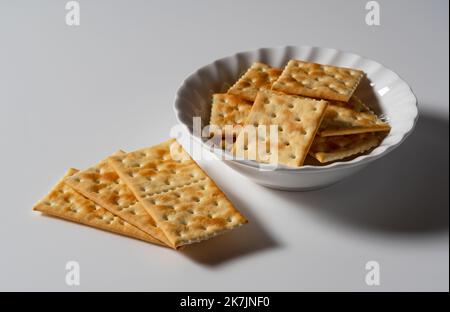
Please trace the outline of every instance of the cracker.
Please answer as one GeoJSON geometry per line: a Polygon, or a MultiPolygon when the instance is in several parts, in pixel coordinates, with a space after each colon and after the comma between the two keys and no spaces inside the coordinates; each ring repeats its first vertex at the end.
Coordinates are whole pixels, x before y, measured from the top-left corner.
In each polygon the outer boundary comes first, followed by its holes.
{"type": "Polygon", "coordinates": [[[296,60],[290,60],[281,75],[274,83],[272,89],[287,93],[323,99],[348,102],[358,85],[363,76],[363,72],[359,70],[328,65],[324,65],[296,60]]]}
{"type": "Polygon", "coordinates": [[[253,104],[237,96],[229,94],[214,94],[213,96],[211,113],[210,124],[212,132],[220,131],[223,137],[225,137],[225,126],[229,126],[232,130],[232,135],[235,136],[239,131],[240,127],[233,127],[237,125],[242,126],[250,111],[253,104]]]}
{"type": "Polygon", "coordinates": [[[227,230],[230,230],[247,222],[243,216],[238,212],[224,194],[214,183],[210,178],[205,179],[176,189],[151,196],[147,201],[150,210],[157,221],[165,231],[166,235],[172,240],[175,246],[179,246],[203,240],[217,235],[227,230]]]}
{"type": "Polygon", "coordinates": [[[309,154],[322,163],[324,163],[342,159],[361,153],[365,152],[374,147],[380,144],[381,138],[379,135],[372,133],[365,133],[359,134],[341,136],[325,137],[317,136],[312,145],[309,154]]]}
{"type": "MultiPolygon", "coordinates": [[[[138,201],[134,195],[105,159],[97,164],[85,170],[79,172],[65,179],[65,183],[83,195],[122,219],[133,225],[167,245],[169,244],[162,230],[158,227],[153,219],[142,206],[138,201]]],[[[119,152],[114,155],[126,154],[123,152],[119,152]]]]}
{"type": "Polygon", "coordinates": [[[247,71],[228,91],[229,94],[235,95],[252,102],[254,101],[258,92],[262,90],[266,90],[271,89],[273,82],[275,82],[281,73],[281,70],[259,62],[255,62],[247,71]]]}
{"type": "Polygon", "coordinates": [[[383,131],[384,132],[390,130],[390,126],[381,120],[377,115],[370,111],[358,111],[342,106],[334,102],[328,106],[322,123],[319,130],[319,135],[323,137],[330,136],[334,136],[383,131]]]}
{"type": "Polygon", "coordinates": [[[148,191],[152,194],[167,191],[191,183],[196,182],[205,178],[205,174],[174,139],[172,139],[155,146],[124,154],[110,157],[109,162],[121,178],[128,186],[134,194],[148,191]],[[132,179],[132,185],[129,184],[132,179]]]}
{"type": "MultiPolygon", "coordinates": [[[[264,91],[259,93],[250,113],[246,121],[246,126],[251,126],[255,127],[266,126],[266,130],[271,125],[277,125],[278,129],[278,141],[276,147],[278,151],[268,151],[277,154],[278,163],[294,167],[301,166],[303,163],[324,115],[328,102],[324,101],[294,96],[272,91],[264,91]]],[[[233,148],[233,152],[238,156],[245,157],[248,155],[256,155],[258,162],[270,162],[269,158],[261,157],[262,153],[258,149],[259,143],[267,148],[271,149],[275,146],[268,135],[263,139],[263,142],[254,142],[260,137],[259,135],[246,138],[246,131],[241,131],[233,148]]]]}
{"type": "Polygon", "coordinates": [[[162,230],[174,248],[209,238],[224,231],[232,229],[247,222],[246,218],[241,215],[218,187],[188,155],[175,140],[170,140],[159,145],[123,155],[110,157],[109,162],[162,230]]]}
{"type": "MultiPolygon", "coordinates": [[[[161,245],[162,243],[146,233],[111,213],[75,191],[61,180],[53,188],[50,193],[34,206],[33,210],[64,219],[118,234],[131,237],[155,244],[161,245]]],[[[75,169],[70,169],[63,178],[71,176],[79,171],[75,169]]]]}
{"type": "MultiPolygon", "coordinates": [[[[357,112],[373,112],[369,107],[356,96],[352,95],[348,102],[339,101],[327,100],[328,104],[346,108],[351,109],[357,112]]],[[[306,97],[297,95],[299,96],[297,97],[306,98],[312,98],[310,97],[306,97]]]]}

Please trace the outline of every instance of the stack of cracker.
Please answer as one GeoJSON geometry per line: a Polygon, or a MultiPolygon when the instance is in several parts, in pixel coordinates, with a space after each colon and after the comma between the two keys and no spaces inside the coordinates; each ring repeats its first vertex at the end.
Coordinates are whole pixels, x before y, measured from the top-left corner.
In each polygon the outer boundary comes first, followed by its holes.
{"type": "Polygon", "coordinates": [[[170,140],[155,146],[128,153],[120,151],[89,168],[82,171],[70,169],[62,180],[35,206],[34,210],[50,215],[160,245],[177,249],[185,245],[207,239],[225,231],[230,230],[246,223],[246,219],[234,206],[214,182],[198,165],[175,140],[170,140]]]}
{"type": "Polygon", "coordinates": [[[361,70],[312,63],[296,60],[290,60],[283,70],[258,62],[253,64],[233,86],[225,94],[213,94],[210,124],[212,135],[222,137],[221,147],[231,150],[235,156],[264,163],[271,163],[271,151],[274,146],[277,153],[277,163],[291,167],[303,166],[307,157],[312,157],[321,163],[327,163],[338,160],[344,160],[361,153],[366,152],[379,145],[386,133],[390,131],[390,126],[383,121],[358,98],[354,94],[364,74],[361,70]],[[250,127],[266,126],[266,130],[275,125],[278,130],[277,141],[273,143],[268,135],[249,136],[246,130],[250,127]],[[224,144],[225,135],[234,139],[230,144],[224,144]],[[232,129],[230,136],[228,129],[232,129]]]}

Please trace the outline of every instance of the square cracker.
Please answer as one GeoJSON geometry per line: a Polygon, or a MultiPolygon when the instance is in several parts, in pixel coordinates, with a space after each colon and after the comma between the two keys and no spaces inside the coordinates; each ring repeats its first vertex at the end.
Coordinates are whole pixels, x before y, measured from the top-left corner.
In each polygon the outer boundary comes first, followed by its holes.
{"type": "Polygon", "coordinates": [[[165,231],[166,235],[170,238],[176,247],[204,240],[241,225],[247,222],[243,216],[238,212],[220,189],[215,184],[210,178],[205,179],[173,190],[153,195],[145,200],[155,219],[165,231]]]}
{"type": "Polygon", "coordinates": [[[162,230],[174,248],[209,238],[224,231],[232,229],[247,222],[246,218],[241,215],[218,187],[189,156],[184,150],[179,143],[174,140],[170,140],[161,144],[123,155],[110,157],[109,162],[162,230]]]}
{"type": "Polygon", "coordinates": [[[155,146],[128,153],[121,155],[113,155],[108,159],[109,163],[134,194],[139,193],[145,192],[146,195],[164,192],[191,183],[196,182],[205,178],[205,174],[176,141],[172,139],[155,146]]]}
{"type": "MultiPolygon", "coordinates": [[[[153,219],[142,206],[134,195],[105,159],[93,166],[85,170],[80,171],[65,179],[65,183],[89,199],[131,224],[169,246],[169,243],[161,229],[158,227],[153,219]]],[[[123,152],[117,152],[115,155],[126,154],[123,152]]]]}
{"type": "MultiPolygon", "coordinates": [[[[53,188],[44,198],[33,207],[33,210],[64,219],[118,234],[131,237],[155,244],[161,245],[162,243],[146,233],[111,213],[75,191],[61,180],[53,188]]],[[[63,178],[71,176],[79,171],[75,169],[70,169],[63,178]]]]}
{"type": "Polygon", "coordinates": [[[372,132],[385,132],[390,130],[390,125],[381,120],[377,115],[370,111],[356,111],[336,103],[338,102],[333,102],[328,106],[322,123],[319,130],[319,135],[324,137],[354,134],[372,132]]]}
{"type": "Polygon", "coordinates": [[[363,72],[359,70],[328,65],[324,65],[296,60],[290,60],[281,75],[274,83],[272,89],[292,94],[324,99],[348,102],[358,85],[363,76],[363,72]]]}
{"type": "Polygon", "coordinates": [[[262,90],[266,90],[271,89],[273,82],[275,82],[281,73],[281,70],[259,62],[255,62],[247,71],[228,91],[228,93],[238,96],[246,100],[253,102],[255,99],[258,92],[262,90]]]}
{"type": "Polygon", "coordinates": [[[381,136],[374,133],[363,133],[361,134],[347,135],[343,136],[323,137],[317,136],[312,144],[309,154],[322,163],[324,163],[342,159],[361,153],[365,152],[381,143],[381,136]]]}
{"type": "Polygon", "coordinates": [[[304,98],[273,91],[261,91],[258,95],[246,121],[246,126],[251,126],[255,127],[266,126],[266,129],[272,125],[276,125],[278,129],[278,144],[271,142],[270,135],[266,135],[262,142],[254,142],[259,140],[260,135],[247,137],[246,131],[242,131],[236,140],[233,150],[236,156],[246,157],[246,155],[256,155],[258,162],[271,162],[268,158],[261,157],[261,154],[257,147],[261,145],[271,149],[275,147],[275,151],[269,150],[269,154],[278,152],[278,163],[293,167],[297,167],[302,165],[307,155],[314,138],[323,118],[325,111],[328,105],[327,101],[304,98]]]}
{"type": "Polygon", "coordinates": [[[235,136],[237,134],[239,127],[233,127],[243,125],[253,104],[237,96],[229,94],[214,94],[213,96],[210,122],[211,132],[215,133],[219,130],[223,137],[225,137],[225,126],[229,126],[232,131],[231,135],[235,136]]]}

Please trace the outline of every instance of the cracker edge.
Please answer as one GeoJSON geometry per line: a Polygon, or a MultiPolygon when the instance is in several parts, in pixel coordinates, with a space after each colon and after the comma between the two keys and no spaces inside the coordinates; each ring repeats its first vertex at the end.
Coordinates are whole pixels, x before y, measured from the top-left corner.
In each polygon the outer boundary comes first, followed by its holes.
{"type": "Polygon", "coordinates": [[[380,144],[381,140],[379,137],[374,137],[369,140],[361,142],[361,149],[357,152],[350,152],[349,150],[345,151],[337,152],[318,152],[316,153],[310,152],[309,155],[316,159],[321,163],[327,163],[335,161],[340,160],[360,154],[364,153],[380,144]]]}
{"type": "Polygon", "coordinates": [[[149,243],[160,246],[167,247],[157,240],[156,239],[120,218],[123,221],[127,223],[140,235],[137,235],[132,233],[128,233],[124,231],[117,230],[111,227],[94,225],[85,220],[81,219],[73,218],[65,214],[39,209],[39,205],[43,202],[45,198],[60,187],[64,185],[68,186],[73,192],[87,200],[91,201],[64,183],[64,179],[80,171],[74,168],[70,168],[66,173],[51,189],[48,193],[33,206],[32,210],[39,212],[43,214],[86,226],[125,237],[132,238],[149,243]]]}

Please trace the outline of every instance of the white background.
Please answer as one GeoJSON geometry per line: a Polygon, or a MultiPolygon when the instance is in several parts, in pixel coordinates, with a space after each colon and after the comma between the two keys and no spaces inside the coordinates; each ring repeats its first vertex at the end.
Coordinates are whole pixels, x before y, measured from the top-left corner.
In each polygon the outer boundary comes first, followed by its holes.
{"type": "Polygon", "coordinates": [[[0,199],[1,215],[0,238],[0,290],[184,290],[188,291],[229,290],[449,290],[448,138],[449,84],[448,1],[381,1],[381,26],[371,28],[365,24],[365,1],[219,1],[203,0],[155,1],[115,1],[81,0],[81,26],[71,28],[65,24],[65,1],[0,1],[0,199]],[[250,49],[288,44],[330,47],[357,53],[380,62],[397,72],[411,85],[419,100],[421,117],[414,134],[396,151],[340,184],[324,190],[305,193],[291,193],[271,190],[254,184],[219,162],[206,161],[201,164],[250,221],[248,225],[231,233],[178,252],[33,213],[30,209],[70,167],[85,168],[119,149],[131,150],[155,144],[168,138],[170,129],[176,122],[172,108],[175,92],[183,79],[199,67],[224,56],[250,49]],[[65,262],[75,260],[81,264],[81,287],[72,288],[65,285],[65,262]],[[375,260],[381,264],[381,286],[371,288],[365,284],[365,262],[375,260]]]}

